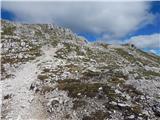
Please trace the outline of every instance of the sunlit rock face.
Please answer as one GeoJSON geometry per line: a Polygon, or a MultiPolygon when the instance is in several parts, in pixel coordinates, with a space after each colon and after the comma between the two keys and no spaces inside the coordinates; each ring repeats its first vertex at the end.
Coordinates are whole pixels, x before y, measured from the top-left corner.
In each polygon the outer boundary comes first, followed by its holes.
{"type": "Polygon", "coordinates": [[[160,57],[141,51],[131,44],[119,45],[111,45],[104,43],[90,43],[78,36],[68,29],[49,24],[19,24],[1,20],[1,79],[4,84],[2,100],[2,114],[1,118],[4,120],[10,118],[14,119],[18,118],[18,113],[20,110],[20,117],[24,119],[30,119],[39,118],[42,114],[44,119],[59,120],[63,119],[74,120],[141,120],[147,119],[154,120],[159,119],[160,113],[160,86],[160,57]],[[31,106],[29,110],[26,107],[31,106]]]}

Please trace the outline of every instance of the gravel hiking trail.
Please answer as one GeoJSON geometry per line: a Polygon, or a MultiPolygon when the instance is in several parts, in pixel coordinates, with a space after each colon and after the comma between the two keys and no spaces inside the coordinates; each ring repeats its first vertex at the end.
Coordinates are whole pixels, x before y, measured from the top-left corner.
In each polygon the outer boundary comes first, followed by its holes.
{"type": "Polygon", "coordinates": [[[55,49],[50,47],[51,46],[43,46],[42,49],[43,55],[30,62],[27,62],[27,63],[20,66],[14,73],[15,76],[16,77],[7,79],[1,82],[2,90],[2,96],[0,97],[8,96],[6,95],[11,96],[8,100],[8,98],[3,100],[2,105],[2,111],[7,113],[6,114],[4,120],[46,120],[47,118],[47,114],[44,109],[39,98],[37,98],[41,96],[34,95],[36,94],[32,91],[30,89],[31,84],[37,79],[37,76],[40,71],[37,66],[38,66],[39,63],[45,63],[45,61],[49,60],[53,57],[51,56],[54,55],[55,49]]]}

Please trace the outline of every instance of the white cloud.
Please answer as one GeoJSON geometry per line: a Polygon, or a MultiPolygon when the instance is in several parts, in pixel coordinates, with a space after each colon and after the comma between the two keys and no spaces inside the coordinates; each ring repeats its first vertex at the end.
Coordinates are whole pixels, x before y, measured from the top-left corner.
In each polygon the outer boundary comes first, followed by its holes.
{"type": "Polygon", "coordinates": [[[132,43],[133,44],[139,48],[143,48],[156,49],[160,49],[160,32],[159,34],[157,33],[158,34],[147,35],[143,35],[131,37],[128,42],[132,43]]]}
{"type": "Polygon", "coordinates": [[[149,52],[154,53],[156,55],[160,56],[160,49],[152,49],[150,50],[149,51],[149,52]]]}
{"type": "Polygon", "coordinates": [[[110,36],[107,38],[113,39],[117,39],[126,35],[129,33],[134,31],[138,29],[147,24],[150,24],[154,18],[154,16],[147,11],[151,8],[150,7],[149,2],[94,2],[59,2],[6,2],[2,1],[2,8],[12,12],[16,15],[18,21],[24,22],[35,23],[55,23],[62,26],[70,28],[74,31],[77,32],[85,32],[100,35],[104,34],[110,36]]]}
{"type": "Polygon", "coordinates": [[[157,54],[157,51],[153,49],[149,50],[151,53],[157,54]]]}

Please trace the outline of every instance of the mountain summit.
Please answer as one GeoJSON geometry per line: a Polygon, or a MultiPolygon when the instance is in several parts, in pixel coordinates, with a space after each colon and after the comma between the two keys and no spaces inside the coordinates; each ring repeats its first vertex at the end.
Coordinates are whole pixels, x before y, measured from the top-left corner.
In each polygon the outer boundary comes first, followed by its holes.
{"type": "Polygon", "coordinates": [[[25,24],[15,23],[3,20],[1,20],[1,71],[2,93],[1,118],[2,120],[15,119],[21,119],[26,120],[30,119],[43,120],[158,120],[160,116],[160,57],[149,53],[144,52],[131,44],[117,45],[113,45],[102,43],[90,43],[78,36],[68,29],[49,24],[25,24]]]}

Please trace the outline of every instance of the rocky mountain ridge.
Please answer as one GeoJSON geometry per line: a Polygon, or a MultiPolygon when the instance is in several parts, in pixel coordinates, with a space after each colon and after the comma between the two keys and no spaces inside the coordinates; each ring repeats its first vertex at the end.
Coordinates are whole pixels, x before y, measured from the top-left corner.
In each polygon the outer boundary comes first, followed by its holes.
{"type": "Polygon", "coordinates": [[[160,113],[160,57],[141,51],[131,44],[117,45],[111,45],[103,43],[89,43],[85,40],[79,37],[68,29],[49,24],[20,24],[2,20],[1,23],[1,59],[2,103],[2,113],[1,118],[5,120],[8,119],[34,119],[75,120],[155,120],[159,119],[160,113]],[[19,114],[18,111],[22,111],[19,114]]]}

